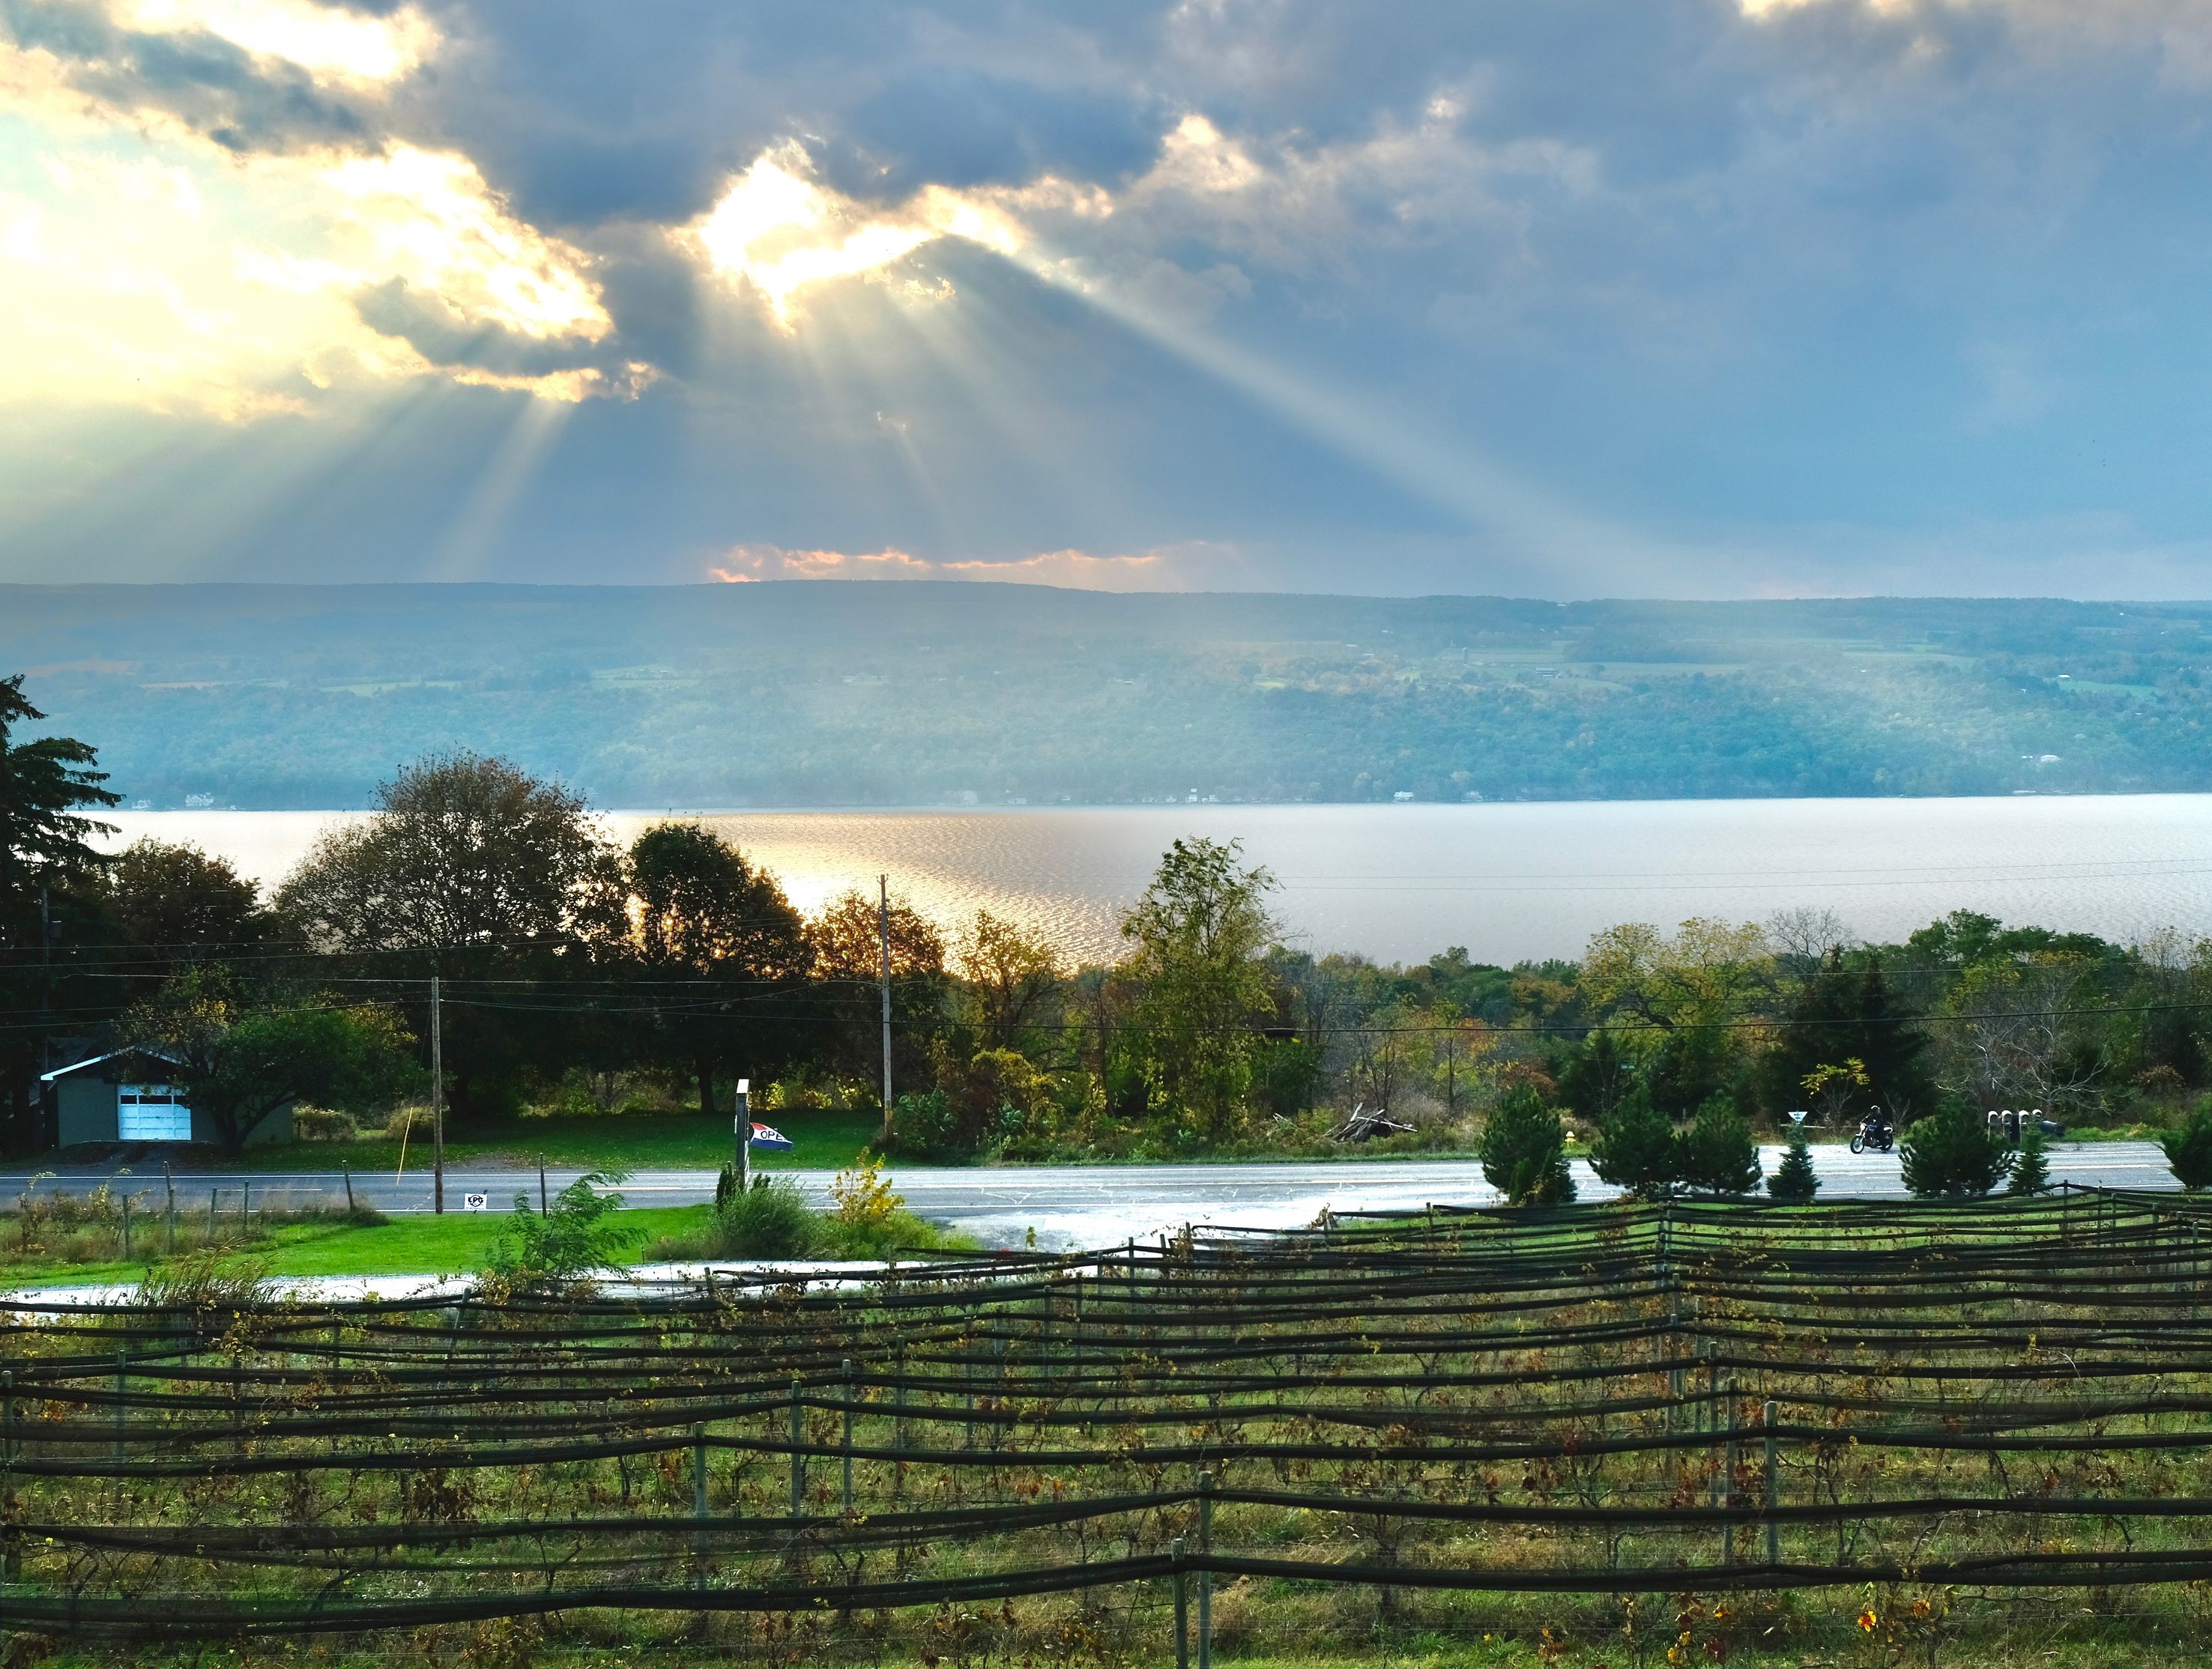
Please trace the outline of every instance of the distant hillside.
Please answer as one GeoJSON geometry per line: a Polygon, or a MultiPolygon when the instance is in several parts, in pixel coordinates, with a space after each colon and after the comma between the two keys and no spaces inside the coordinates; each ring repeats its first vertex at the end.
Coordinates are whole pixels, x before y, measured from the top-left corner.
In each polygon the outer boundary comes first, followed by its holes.
{"type": "Polygon", "coordinates": [[[61,727],[96,744],[125,794],[155,806],[325,807],[356,805],[396,764],[430,750],[469,746],[562,777],[602,805],[791,806],[1154,801],[1191,794],[1255,800],[1666,798],[2212,789],[2206,680],[2212,607],[2009,600],[1561,604],[1493,598],[1097,594],[1020,586],[876,583],[636,588],[489,586],[0,586],[0,671],[28,670],[30,693],[61,727]]]}

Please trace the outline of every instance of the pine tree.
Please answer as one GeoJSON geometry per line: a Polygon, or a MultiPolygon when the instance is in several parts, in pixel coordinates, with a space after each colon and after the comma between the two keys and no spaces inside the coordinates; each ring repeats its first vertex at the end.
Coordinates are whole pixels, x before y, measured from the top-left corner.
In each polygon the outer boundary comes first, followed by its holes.
{"type": "Polygon", "coordinates": [[[1738,1195],[1757,1190],[1762,1175],[1755,1143],[1748,1125],[1729,1096],[1716,1095],[1701,1106],[1692,1126],[1683,1140],[1683,1180],[1694,1188],[1718,1195],[1738,1195]]]}
{"type": "Polygon", "coordinates": [[[2027,1124],[2015,1153],[2007,1193],[2011,1195],[2031,1196],[2047,1190],[2051,1187],[2045,1156],[2045,1141],[2039,1116],[2027,1124]]]}
{"type": "Polygon", "coordinates": [[[2173,1174],[2184,1188],[2193,1190],[2212,1187],[2212,1101],[2201,1104],[2180,1128],[2166,1132],[2158,1138],[2173,1174]]]}
{"type": "Polygon", "coordinates": [[[1964,1199],[1986,1196],[2007,1177],[2014,1158],[2002,1138],[1988,1131],[1984,1115],[1971,1103],[1956,1097],[1947,1097],[1932,1114],[1907,1126],[1899,1138],[1903,1180],[1912,1194],[1922,1198],[1964,1199]]]}
{"type": "Polygon", "coordinates": [[[1599,1178],[1643,1201],[1662,1199],[1674,1193],[1682,1180],[1685,1157],[1682,1141],[1664,1114],[1656,1109],[1639,1084],[1600,1120],[1592,1152],[1593,1165],[1599,1178]]]}
{"type": "Polygon", "coordinates": [[[1573,1201],[1576,1191],[1565,1153],[1565,1131],[1559,1115],[1530,1085],[1522,1084],[1508,1092],[1486,1120],[1478,1151],[1486,1178],[1513,1205],[1553,1205],[1573,1201]]]}
{"type": "Polygon", "coordinates": [[[1801,1128],[1793,1129],[1789,1144],[1776,1174],[1765,1182],[1769,1195],[1778,1203],[1799,1205],[1810,1204],[1820,1186],[1808,1143],[1801,1128]]]}

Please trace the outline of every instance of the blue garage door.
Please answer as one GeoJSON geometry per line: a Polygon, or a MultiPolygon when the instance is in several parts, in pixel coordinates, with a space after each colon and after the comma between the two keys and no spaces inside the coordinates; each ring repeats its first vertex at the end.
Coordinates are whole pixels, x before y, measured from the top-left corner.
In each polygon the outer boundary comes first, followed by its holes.
{"type": "Polygon", "coordinates": [[[118,1138],[126,1141],[188,1142],[191,1138],[191,1110],[171,1086],[156,1084],[124,1084],[118,1089],[118,1138]]]}

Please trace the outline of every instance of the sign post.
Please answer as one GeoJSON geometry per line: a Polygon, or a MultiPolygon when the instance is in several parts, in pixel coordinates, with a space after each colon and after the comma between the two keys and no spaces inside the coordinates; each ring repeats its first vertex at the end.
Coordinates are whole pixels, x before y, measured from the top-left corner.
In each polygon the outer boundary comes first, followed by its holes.
{"type": "Polygon", "coordinates": [[[750,1156],[751,1130],[749,1100],[749,1078],[741,1078],[737,1083],[734,1104],[735,1168],[737,1187],[741,1193],[750,1187],[750,1156]]]}

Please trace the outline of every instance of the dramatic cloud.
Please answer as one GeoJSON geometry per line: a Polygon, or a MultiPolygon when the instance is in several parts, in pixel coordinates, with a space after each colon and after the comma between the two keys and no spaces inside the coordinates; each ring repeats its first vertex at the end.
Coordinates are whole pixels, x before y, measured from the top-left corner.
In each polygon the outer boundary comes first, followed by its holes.
{"type": "Polygon", "coordinates": [[[300,68],[319,82],[372,87],[389,82],[417,69],[438,43],[437,32],[411,4],[380,17],[313,3],[308,0],[124,0],[114,14],[120,25],[141,33],[163,35],[206,34],[231,44],[258,58],[277,60],[300,68]]]}
{"type": "Polygon", "coordinates": [[[2212,7],[2192,0],[1589,0],[1504,9],[1415,0],[1379,14],[1315,0],[1149,0],[1109,9],[902,0],[767,12],[690,0],[638,10],[574,0],[0,0],[0,574],[295,573],[697,580],[703,550],[729,578],[985,578],[1109,588],[1239,586],[1698,595],[1865,589],[2193,590],[2211,543],[2197,483],[2212,385],[2200,252],[2210,246],[2212,7]],[[222,523],[167,510],[181,491],[222,505],[222,523]]]}

